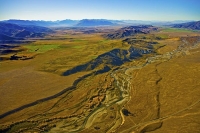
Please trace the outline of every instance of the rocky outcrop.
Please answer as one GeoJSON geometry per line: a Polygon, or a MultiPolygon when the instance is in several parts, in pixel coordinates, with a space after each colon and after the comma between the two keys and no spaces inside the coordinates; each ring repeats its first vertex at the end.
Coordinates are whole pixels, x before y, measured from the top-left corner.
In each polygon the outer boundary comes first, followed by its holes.
{"type": "Polygon", "coordinates": [[[130,56],[128,57],[131,59],[135,59],[142,56],[144,54],[148,54],[153,52],[153,50],[149,49],[138,48],[136,47],[131,46],[129,49],[130,56]]]}

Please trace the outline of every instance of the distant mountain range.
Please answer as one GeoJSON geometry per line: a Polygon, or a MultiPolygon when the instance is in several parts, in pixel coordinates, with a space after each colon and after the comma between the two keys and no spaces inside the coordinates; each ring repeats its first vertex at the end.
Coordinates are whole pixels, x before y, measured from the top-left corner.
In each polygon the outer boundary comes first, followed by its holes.
{"type": "Polygon", "coordinates": [[[190,22],[186,23],[176,24],[171,27],[175,28],[185,28],[195,30],[200,30],[200,21],[195,21],[197,22],[190,22]]]}
{"type": "Polygon", "coordinates": [[[82,19],[84,20],[80,20],[78,24],[75,26],[87,26],[85,27],[90,26],[110,26],[117,25],[117,23],[114,23],[108,20],[100,19],[99,20],[95,19],[82,19]]]}
{"type": "Polygon", "coordinates": [[[32,25],[43,26],[47,27],[52,26],[69,26],[76,25],[78,22],[78,20],[72,20],[68,19],[59,21],[50,21],[34,20],[18,20],[13,19],[9,20],[1,21],[3,22],[10,23],[20,25],[32,25]]]}
{"type": "Polygon", "coordinates": [[[99,19],[92,19],[74,20],[68,19],[64,20],[52,21],[34,20],[21,20],[12,19],[8,20],[0,21],[1,22],[3,22],[15,24],[24,26],[25,25],[34,25],[48,27],[68,27],[83,27],[100,26],[107,26],[124,25],[158,25],[156,26],[164,25],[181,24],[179,23],[192,22],[190,21],[156,21],[152,21],[134,20],[117,20],[99,19]]]}
{"type": "Polygon", "coordinates": [[[28,20],[6,20],[1,22],[3,22],[15,24],[24,26],[27,25],[28,25],[47,26],[45,27],[54,26],[59,27],[66,26],[72,26],[83,27],[100,26],[109,26],[116,25],[124,23],[124,22],[118,20],[114,20],[98,19],[87,19],[79,20],[75,20],[65,19],[67,20],[55,21],[44,21],[28,20]]]}
{"type": "MultiPolygon", "coordinates": [[[[57,26],[57,27],[61,26],[70,27],[84,27],[105,26],[120,26],[118,25],[125,26],[129,25],[134,22],[136,26],[129,26],[121,29],[113,33],[110,33],[106,35],[103,36],[107,38],[114,39],[121,38],[133,35],[139,33],[143,33],[145,34],[157,29],[157,28],[150,25],[138,25],[135,23],[151,23],[151,21],[121,20],[117,20],[97,19],[91,19],[75,20],[65,19],[67,20],[55,21],[47,21],[27,20],[10,20],[0,21],[0,39],[1,41],[10,40],[21,40],[26,38],[43,37],[47,34],[52,32],[54,31],[49,28],[45,27],[57,26]]],[[[175,28],[186,28],[194,30],[200,30],[200,21],[183,23],[183,22],[184,21],[173,21],[176,22],[182,22],[182,23],[176,24],[168,24],[171,26],[175,28]]],[[[165,24],[165,22],[153,22],[158,24],[157,25],[162,24],[160,23],[165,24]]],[[[93,31],[87,31],[90,32],[95,32],[93,31]]]]}
{"type": "Polygon", "coordinates": [[[50,29],[45,27],[30,25],[23,26],[15,24],[8,23],[2,22],[0,22],[0,39],[1,41],[18,40],[23,40],[24,38],[33,37],[31,38],[38,37],[44,37],[47,33],[51,33],[54,31],[50,29]]]}

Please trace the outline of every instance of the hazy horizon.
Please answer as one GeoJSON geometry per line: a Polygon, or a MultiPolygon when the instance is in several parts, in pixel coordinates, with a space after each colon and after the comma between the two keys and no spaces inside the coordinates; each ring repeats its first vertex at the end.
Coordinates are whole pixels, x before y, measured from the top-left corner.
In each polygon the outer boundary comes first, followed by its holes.
{"type": "Polygon", "coordinates": [[[122,19],[108,19],[100,18],[92,19],[94,18],[87,19],[89,18],[77,19],[69,19],[69,18],[57,20],[44,20],[30,19],[14,19],[10,18],[12,19],[8,19],[0,20],[0,21],[15,20],[30,21],[49,21],[54,22],[59,21],[70,20],[74,21],[89,20],[106,20],[110,21],[108,20],[113,21],[136,21],[137,23],[137,21],[152,22],[171,22],[180,21],[181,22],[182,21],[184,22],[189,21],[187,22],[194,21],[200,21],[200,20],[132,20],[128,19],[130,20],[126,19],[128,20],[122,19]]]}
{"type": "Polygon", "coordinates": [[[129,0],[125,1],[115,0],[108,0],[110,1],[103,0],[99,1],[95,0],[87,0],[87,2],[82,0],[50,0],[52,1],[46,0],[36,0],[32,1],[28,0],[5,0],[7,1],[0,0],[0,11],[1,13],[0,20],[16,19],[25,20],[40,20],[51,21],[71,19],[71,20],[92,19],[98,19],[121,20],[131,20],[154,21],[162,21],[193,20],[195,21],[200,20],[200,7],[199,9],[200,1],[198,0],[170,0],[166,1],[148,0],[129,0]]]}

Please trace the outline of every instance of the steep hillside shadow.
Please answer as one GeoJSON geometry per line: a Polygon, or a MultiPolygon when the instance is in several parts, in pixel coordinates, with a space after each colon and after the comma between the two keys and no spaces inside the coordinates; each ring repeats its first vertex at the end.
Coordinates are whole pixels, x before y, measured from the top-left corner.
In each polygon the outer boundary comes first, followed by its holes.
{"type": "Polygon", "coordinates": [[[138,48],[133,46],[129,46],[131,47],[127,50],[118,49],[114,49],[110,51],[98,56],[97,58],[90,61],[84,64],[76,66],[71,69],[70,69],[63,73],[63,76],[66,76],[80,72],[94,70],[96,69],[96,72],[94,73],[98,74],[102,73],[107,72],[113,67],[116,66],[120,66],[127,62],[131,61],[132,59],[136,59],[140,57],[142,57],[142,55],[147,54],[154,52],[154,51],[150,49],[138,48]]]}
{"type": "Polygon", "coordinates": [[[103,65],[104,67],[103,69],[97,70],[96,74],[97,73],[101,73],[109,71],[111,68],[109,67],[116,66],[120,66],[125,62],[129,61],[128,57],[127,59],[128,52],[127,50],[115,49],[114,49],[110,51],[98,56],[97,58],[92,60],[87,63],[77,66],[63,73],[64,76],[66,76],[79,72],[83,71],[94,70],[94,69],[100,67],[98,66],[103,65]]]}

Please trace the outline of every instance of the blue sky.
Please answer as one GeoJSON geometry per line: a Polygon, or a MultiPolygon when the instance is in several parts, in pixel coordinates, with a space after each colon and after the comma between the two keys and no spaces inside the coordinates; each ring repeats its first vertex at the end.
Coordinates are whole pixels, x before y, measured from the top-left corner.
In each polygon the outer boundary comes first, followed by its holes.
{"type": "Polygon", "coordinates": [[[0,20],[14,19],[31,20],[54,20],[73,19],[77,20],[84,19],[104,19],[127,20],[158,20],[162,21],[183,20],[200,20],[200,0],[0,0],[0,20]]]}

